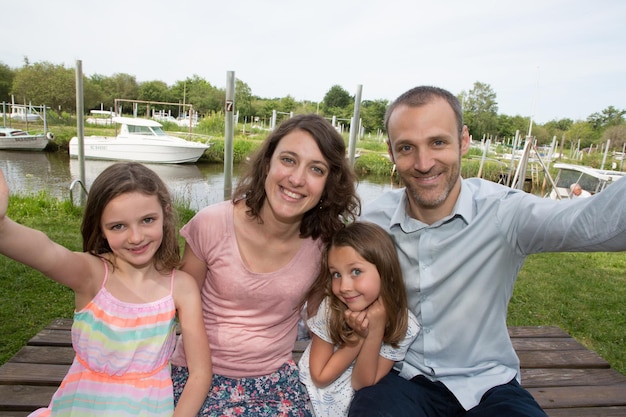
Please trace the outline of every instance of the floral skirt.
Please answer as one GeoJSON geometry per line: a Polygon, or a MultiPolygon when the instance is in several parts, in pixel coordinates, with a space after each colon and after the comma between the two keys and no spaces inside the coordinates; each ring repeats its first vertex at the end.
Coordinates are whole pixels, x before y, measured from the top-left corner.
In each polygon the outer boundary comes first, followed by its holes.
{"type": "MultiPolygon", "coordinates": [[[[198,414],[199,417],[225,417],[235,416],[258,417],[312,417],[306,391],[300,383],[297,365],[291,359],[273,373],[258,377],[230,378],[214,374],[211,388],[207,397],[198,414]]],[[[174,400],[176,405],[181,395],[189,375],[187,367],[172,366],[172,376],[174,391],[174,400]]]]}

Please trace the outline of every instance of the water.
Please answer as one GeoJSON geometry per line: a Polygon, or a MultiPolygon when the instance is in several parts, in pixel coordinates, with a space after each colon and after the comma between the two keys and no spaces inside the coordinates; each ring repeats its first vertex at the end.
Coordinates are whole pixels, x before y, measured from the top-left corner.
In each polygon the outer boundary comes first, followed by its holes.
{"type": "MultiPolygon", "coordinates": [[[[0,151],[0,167],[4,172],[11,192],[22,194],[35,194],[45,189],[50,195],[61,199],[70,198],[70,186],[74,180],[78,180],[80,176],[78,159],[70,159],[67,155],[60,153],[34,152],[16,152],[0,151]]],[[[166,182],[175,200],[196,211],[203,207],[224,200],[224,181],[223,166],[219,164],[189,164],[181,165],[145,164],[152,169],[166,182]]],[[[398,186],[392,184],[389,177],[368,177],[360,179],[357,190],[363,202],[370,201],[385,191],[398,186]]],[[[88,190],[96,176],[114,162],[87,160],[85,164],[85,176],[88,190]]],[[[236,185],[242,166],[235,165],[233,175],[232,188],[236,185]]],[[[79,187],[73,189],[73,199],[78,202],[79,187]]]]}

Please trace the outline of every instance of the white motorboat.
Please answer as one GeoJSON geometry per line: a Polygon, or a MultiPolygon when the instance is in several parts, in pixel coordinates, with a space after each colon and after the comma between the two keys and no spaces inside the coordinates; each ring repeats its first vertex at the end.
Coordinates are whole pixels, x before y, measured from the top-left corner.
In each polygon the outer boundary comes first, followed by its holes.
{"type": "Polygon", "coordinates": [[[20,129],[5,127],[0,127],[0,150],[34,151],[41,151],[47,146],[48,142],[54,138],[52,132],[33,134],[20,129]]]}
{"type": "MultiPolygon", "coordinates": [[[[115,160],[129,160],[147,163],[195,163],[211,145],[209,144],[190,141],[181,138],[167,135],[163,130],[160,123],[153,120],[127,117],[114,117],[113,122],[119,124],[119,133],[116,137],[96,136],[84,136],[84,159],[115,160]]],[[[77,137],[73,137],[69,143],[69,154],[71,158],[77,158],[79,153],[79,142],[77,137]]]]}
{"type": "Polygon", "coordinates": [[[588,166],[565,163],[556,163],[552,166],[559,171],[554,180],[556,188],[551,191],[549,195],[550,199],[568,199],[572,198],[570,186],[576,183],[580,185],[582,189],[592,195],[596,193],[600,192],[620,178],[626,175],[626,172],[596,169],[588,166]]]}

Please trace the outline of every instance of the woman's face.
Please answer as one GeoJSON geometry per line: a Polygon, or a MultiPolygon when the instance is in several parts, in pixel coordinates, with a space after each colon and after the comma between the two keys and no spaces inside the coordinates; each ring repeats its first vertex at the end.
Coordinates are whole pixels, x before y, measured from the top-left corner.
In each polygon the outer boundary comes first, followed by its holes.
{"type": "Polygon", "coordinates": [[[288,223],[301,220],[304,214],[319,203],[323,193],[330,167],[311,134],[302,130],[296,130],[282,137],[271,157],[269,171],[265,181],[266,201],[264,206],[265,216],[270,211],[277,220],[288,223]]]}

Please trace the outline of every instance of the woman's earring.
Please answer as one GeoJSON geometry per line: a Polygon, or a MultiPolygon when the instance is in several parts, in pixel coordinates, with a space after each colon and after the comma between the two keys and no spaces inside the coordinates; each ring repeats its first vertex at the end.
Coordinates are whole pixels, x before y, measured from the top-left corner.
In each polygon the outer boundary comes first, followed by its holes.
{"type": "Polygon", "coordinates": [[[320,199],[319,204],[318,202],[319,206],[319,210],[322,210],[323,209],[322,202],[323,204],[323,199],[320,199]]]}

